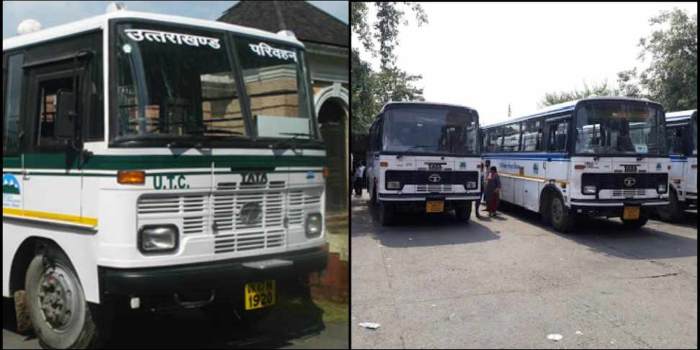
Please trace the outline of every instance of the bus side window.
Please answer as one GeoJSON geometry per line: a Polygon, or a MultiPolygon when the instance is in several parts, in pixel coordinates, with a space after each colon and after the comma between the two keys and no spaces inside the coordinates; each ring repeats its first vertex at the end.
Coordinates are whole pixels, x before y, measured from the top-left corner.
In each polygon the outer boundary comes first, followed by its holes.
{"type": "Polygon", "coordinates": [[[683,154],[683,133],[681,127],[676,127],[667,129],[668,143],[669,154],[683,154]]]}
{"type": "Polygon", "coordinates": [[[7,67],[6,88],[4,92],[3,134],[3,155],[15,155],[19,153],[20,141],[20,128],[22,124],[20,120],[20,106],[22,86],[24,54],[17,54],[9,57],[7,67]]]}
{"type": "MultiPolygon", "coordinates": [[[[38,114],[37,116],[38,120],[36,124],[36,145],[40,148],[49,148],[58,146],[61,144],[56,137],[55,130],[55,122],[57,111],[57,94],[62,91],[72,92],[74,81],[73,76],[68,75],[60,78],[40,81],[38,85],[38,95],[39,99],[37,108],[38,114]]],[[[76,96],[80,96],[80,87],[78,84],[76,96]]]]}
{"type": "Polygon", "coordinates": [[[543,132],[540,120],[532,120],[524,123],[523,127],[522,142],[522,146],[521,150],[527,152],[538,151],[542,151],[542,134],[543,132]]]}

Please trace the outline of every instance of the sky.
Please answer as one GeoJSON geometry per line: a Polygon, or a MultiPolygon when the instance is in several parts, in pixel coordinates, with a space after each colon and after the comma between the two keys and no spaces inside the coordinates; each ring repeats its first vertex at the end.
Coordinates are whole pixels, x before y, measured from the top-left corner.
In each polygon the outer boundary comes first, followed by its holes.
{"type": "MultiPolygon", "coordinates": [[[[418,86],[424,88],[424,97],[429,101],[460,104],[476,108],[484,125],[506,120],[508,104],[512,104],[512,116],[516,117],[536,110],[545,93],[582,88],[585,81],[589,86],[607,80],[609,86],[617,86],[617,72],[646,65],[637,58],[640,52],[639,39],[649,35],[653,29],[648,20],[662,11],[676,7],[687,10],[689,14],[697,14],[697,2],[687,3],[423,3],[429,23],[419,28],[413,20],[400,29],[399,46],[396,51],[398,67],[412,74],[420,74],[424,77],[418,86]]],[[[371,62],[378,69],[378,60],[362,53],[362,58],[371,62]]],[[[353,48],[358,43],[353,37],[353,48]]]]}
{"type": "MultiPolygon", "coordinates": [[[[3,1],[3,39],[16,35],[17,26],[22,20],[30,18],[37,20],[46,28],[75,21],[105,13],[105,9],[111,1],[3,1]]],[[[225,10],[234,5],[238,1],[120,1],[126,5],[128,10],[184,16],[211,20],[215,20],[221,16],[225,10]]],[[[347,1],[308,1],[312,4],[348,24],[349,13],[347,1]]]]}

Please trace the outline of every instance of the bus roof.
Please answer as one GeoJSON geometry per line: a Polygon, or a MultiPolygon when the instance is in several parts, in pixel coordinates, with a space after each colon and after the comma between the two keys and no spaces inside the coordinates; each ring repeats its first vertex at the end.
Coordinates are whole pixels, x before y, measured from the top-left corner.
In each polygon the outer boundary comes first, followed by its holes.
{"type": "Polygon", "coordinates": [[[694,114],[698,110],[694,109],[692,110],[676,111],[672,112],[668,112],[665,116],[667,121],[680,121],[688,119],[694,114]]]}
{"type": "Polygon", "coordinates": [[[230,31],[243,34],[281,41],[303,48],[303,44],[294,38],[265,31],[253,28],[246,27],[215,21],[206,20],[177,16],[121,10],[65,24],[44,29],[39,31],[17,36],[3,40],[3,51],[11,50],[17,48],[64,37],[106,27],[109,20],[118,18],[133,19],[141,19],[189,25],[206,28],[230,31]]]}
{"type": "Polygon", "coordinates": [[[407,105],[417,105],[436,106],[460,108],[467,109],[476,112],[476,109],[467,106],[461,105],[442,103],[435,102],[417,101],[390,101],[385,104],[382,108],[380,112],[381,113],[388,109],[390,109],[394,106],[407,105]]]}
{"type": "Polygon", "coordinates": [[[573,111],[578,103],[586,101],[617,101],[621,100],[625,101],[638,101],[658,104],[658,103],[647,99],[643,99],[624,97],[590,97],[582,99],[565,102],[549,106],[534,113],[526,115],[500,122],[491,124],[483,127],[484,128],[488,128],[500,126],[529,119],[535,117],[545,116],[569,112],[573,111]]]}

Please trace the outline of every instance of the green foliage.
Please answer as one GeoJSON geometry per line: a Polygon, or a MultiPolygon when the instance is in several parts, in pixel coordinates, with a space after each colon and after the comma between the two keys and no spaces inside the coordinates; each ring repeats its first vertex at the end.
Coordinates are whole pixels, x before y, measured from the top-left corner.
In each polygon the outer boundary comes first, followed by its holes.
{"type": "Polygon", "coordinates": [[[639,44],[643,49],[640,55],[642,59],[651,58],[650,66],[640,74],[641,84],[647,89],[649,98],[663,104],[667,111],[697,108],[697,94],[698,90],[697,81],[697,15],[689,17],[686,12],[676,8],[671,11],[664,11],[660,15],[650,19],[651,26],[657,28],[649,37],[641,39],[639,44]]]}
{"type": "Polygon", "coordinates": [[[607,82],[591,86],[590,86],[584,82],[584,88],[580,90],[564,91],[562,92],[546,93],[543,99],[539,103],[540,108],[560,103],[584,98],[594,96],[612,96],[616,95],[616,91],[609,88],[607,82]]]}
{"type": "Polygon", "coordinates": [[[421,79],[421,75],[412,75],[396,67],[396,59],[395,50],[398,45],[399,26],[408,24],[405,15],[407,10],[414,13],[418,26],[427,23],[427,16],[419,3],[410,3],[382,2],[373,4],[376,8],[376,19],[373,26],[369,25],[368,17],[370,12],[367,3],[351,2],[351,28],[353,32],[360,40],[365,51],[375,57],[380,54],[380,68],[378,72],[373,71],[368,63],[362,60],[357,49],[353,48],[351,56],[351,87],[352,101],[351,105],[352,133],[366,134],[374,118],[384,104],[391,101],[423,100],[422,94],[423,90],[415,86],[421,79]]]}

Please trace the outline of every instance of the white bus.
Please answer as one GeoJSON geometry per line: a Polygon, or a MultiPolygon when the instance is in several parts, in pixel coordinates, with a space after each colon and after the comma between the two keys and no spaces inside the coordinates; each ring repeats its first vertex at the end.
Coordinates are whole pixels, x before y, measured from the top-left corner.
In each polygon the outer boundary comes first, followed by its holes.
{"type": "Polygon", "coordinates": [[[479,200],[481,191],[478,134],[478,112],[470,107],[422,102],[392,102],[385,105],[372,125],[369,134],[369,146],[367,156],[367,183],[372,205],[377,206],[380,222],[384,225],[391,224],[397,211],[401,209],[412,209],[434,214],[454,209],[457,219],[469,221],[472,201],[479,200]]]}
{"type": "Polygon", "coordinates": [[[668,204],[668,173],[670,165],[665,144],[664,116],[662,106],[650,101],[625,98],[590,98],[552,106],[538,113],[482,127],[482,157],[498,168],[502,185],[501,200],[541,213],[545,222],[550,223],[559,231],[565,232],[571,229],[577,216],[621,217],[625,227],[641,227],[646,223],[650,208],[668,204]]]}
{"type": "Polygon", "coordinates": [[[42,346],[54,348],[84,347],[93,344],[101,331],[110,329],[109,312],[120,308],[156,310],[166,307],[211,307],[254,317],[274,304],[279,287],[325,268],[327,251],[324,229],[325,153],[316,122],[304,47],[295,37],[211,21],[117,10],[104,15],[3,40],[3,297],[16,299],[18,320],[29,318],[42,346]]]}
{"type": "Polygon", "coordinates": [[[697,140],[698,136],[697,121],[697,110],[688,110],[666,113],[666,130],[668,146],[668,150],[671,160],[669,205],[658,209],[658,213],[662,219],[670,221],[681,219],[684,210],[697,207],[697,140]]]}

